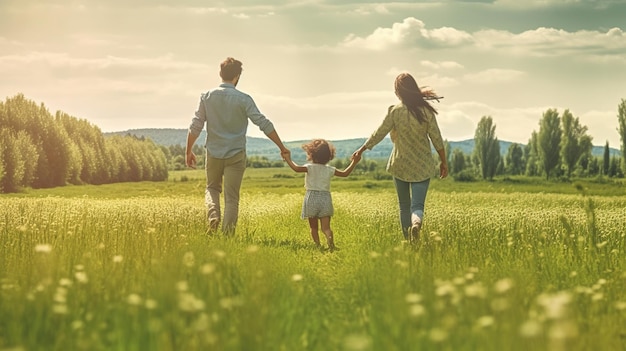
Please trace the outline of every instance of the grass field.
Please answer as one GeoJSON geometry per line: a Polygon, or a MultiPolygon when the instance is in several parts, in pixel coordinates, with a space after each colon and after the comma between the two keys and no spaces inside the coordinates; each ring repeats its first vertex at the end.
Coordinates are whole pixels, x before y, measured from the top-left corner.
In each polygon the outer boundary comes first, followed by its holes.
{"type": "Polygon", "coordinates": [[[361,176],[332,180],[335,215],[332,221],[338,251],[317,250],[308,235],[308,224],[298,217],[304,190],[302,177],[287,170],[248,169],[244,182],[238,230],[234,237],[205,236],[202,171],[171,172],[169,182],[65,187],[0,196],[0,351],[69,350],[483,350],[623,350],[626,346],[626,191],[623,183],[598,181],[554,183],[524,178],[462,184],[449,180],[431,182],[420,246],[414,247],[402,242],[392,182],[361,176]]]}

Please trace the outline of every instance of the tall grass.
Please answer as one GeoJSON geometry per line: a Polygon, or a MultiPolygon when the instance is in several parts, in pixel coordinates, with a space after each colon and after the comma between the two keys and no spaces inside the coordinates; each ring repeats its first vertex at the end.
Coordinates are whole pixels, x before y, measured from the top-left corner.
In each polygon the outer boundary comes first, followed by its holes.
{"type": "Polygon", "coordinates": [[[202,195],[189,181],[170,185],[184,190],[180,196],[107,194],[107,199],[88,197],[0,197],[0,350],[499,350],[614,350],[623,348],[626,317],[625,229],[626,201],[623,197],[596,197],[577,195],[472,192],[446,193],[433,189],[428,195],[425,221],[419,246],[402,243],[393,190],[351,190],[353,183],[333,194],[336,209],[332,224],[339,250],[331,253],[314,247],[306,221],[299,219],[302,196],[301,184],[290,191],[268,192],[268,188],[244,188],[239,225],[235,237],[206,236],[202,195]]]}

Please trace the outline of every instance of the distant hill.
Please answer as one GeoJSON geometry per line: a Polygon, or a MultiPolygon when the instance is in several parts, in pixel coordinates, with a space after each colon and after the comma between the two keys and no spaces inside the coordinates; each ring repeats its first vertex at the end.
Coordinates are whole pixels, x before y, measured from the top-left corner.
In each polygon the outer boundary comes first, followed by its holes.
{"type": "MultiPolygon", "coordinates": [[[[133,129],[125,131],[104,133],[105,136],[112,135],[134,135],[138,137],[142,137],[149,138],[157,144],[167,146],[176,145],[180,145],[184,146],[186,142],[187,129],[133,129]]],[[[266,138],[247,137],[247,150],[248,156],[259,156],[266,157],[270,160],[278,160],[280,157],[278,150],[272,141],[266,138]]],[[[365,142],[366,138],[356,138],[354,139],[331,140],[337,151],[336,158],[347,158],[359,147],[365,142]]],[[[387,159],[393,146],[389,138],[385,138],[372,150],[364,154],[367,159],[387,159]]],[[[293,160],[302,162],[305,158],[301,145],[309,141],[307,140],[298,140],[296,141],[288,141],[284,143],[292,152],[293,160]]],[[[467,154],[472,154],[475,144],[473,139],[460,141],[448,141],[453,151],[456,147],[467,154]]],[[[512,142],[504,141],[500,140],[500,150],[502,155],[506,154],[512,142]]],[[[594,156],[601,157],[604,153],[604,146],[593,146],[592,153],[594,156]]],[[[195,144],[202,145],[206,137],[206,133],[204,129],[195,144]]],[[[612,148],[610,150],[611,157],[620,155],[619,150],[612,148]]],[[[519,144],[523,147],[525,144],[519,144]]]]}

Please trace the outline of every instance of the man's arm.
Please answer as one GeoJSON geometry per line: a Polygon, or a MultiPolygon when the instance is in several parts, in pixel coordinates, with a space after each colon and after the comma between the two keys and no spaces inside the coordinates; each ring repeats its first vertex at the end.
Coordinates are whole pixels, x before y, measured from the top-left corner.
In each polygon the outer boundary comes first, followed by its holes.
{"type": "Polygon", "coordinates": [[[273,130],[273,131],[267,134],[266,134],[268,138],[274,142],[279,148],[281,152],[281,156],[287,152],[288,153],[289,151],[284,145],[282,141],[276,131],[277,130],[273,130]]]}
{"type": "Polygon", "coordinates": [[[196,167],[196,156],[193,152],[192,149],[195,142],[197,140],[198,136],[193,134],[189,131],[188,132],[186,146],[186,165],[191,168],[195,169],[196,167]]]}

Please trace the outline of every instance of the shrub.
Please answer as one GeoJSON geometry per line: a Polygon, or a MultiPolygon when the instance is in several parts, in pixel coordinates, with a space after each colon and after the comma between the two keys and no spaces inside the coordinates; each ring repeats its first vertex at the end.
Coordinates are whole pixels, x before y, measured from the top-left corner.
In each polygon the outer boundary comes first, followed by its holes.
{"type": "Polygon", "coordinates": [[[455,181],[464,182],[472,182],[476,181],[476,178],[472,171],[466,170],[464,170],[454,175],[453,178],[455,181]]]}

